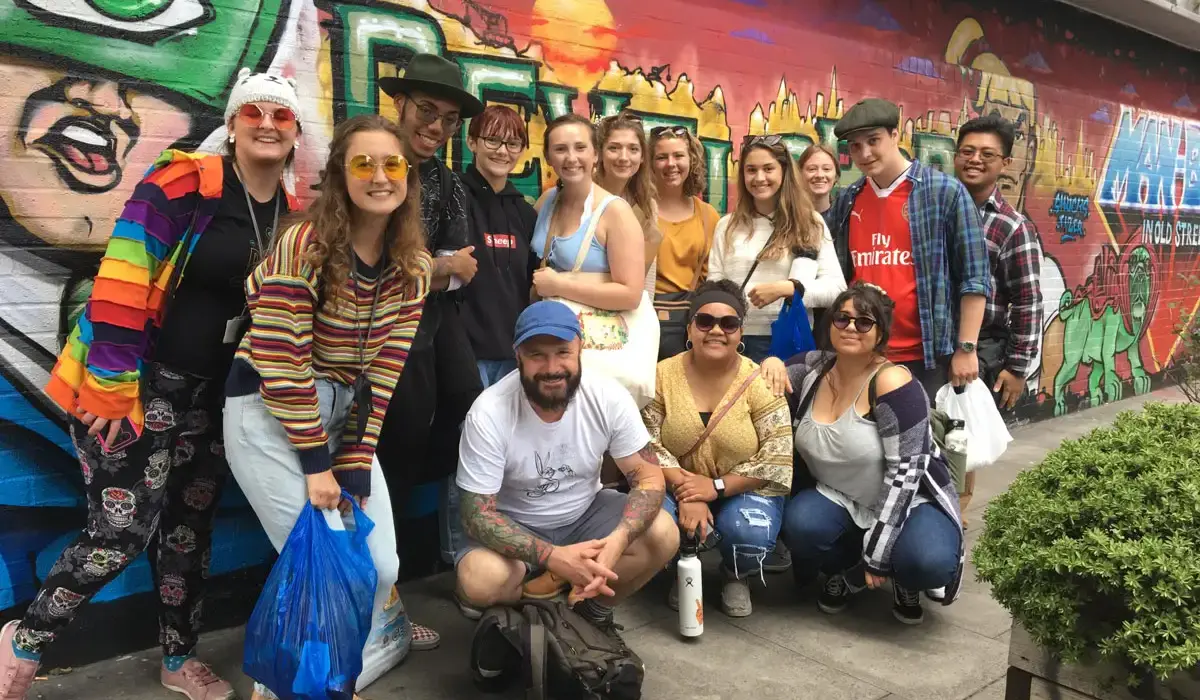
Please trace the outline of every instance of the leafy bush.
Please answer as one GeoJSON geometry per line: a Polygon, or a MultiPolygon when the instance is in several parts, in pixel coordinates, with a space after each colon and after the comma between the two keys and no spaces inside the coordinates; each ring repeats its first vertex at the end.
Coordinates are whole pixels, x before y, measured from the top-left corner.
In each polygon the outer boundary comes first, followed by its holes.
{"type": "Polygon", "coordinates": [[[1008,491],[991,502],[986,512],[986,528],[972,554],[981,579],[991,584],[994,596],[1026,628],[1034,640],[1070,663],[1099,654],[1127,667],[1135,678],[1151,673],[1164,679],[1174,671],[1194,668],[1200,661],[1200,404],[1148,404],[1141,412],[1122,412],[1111,427],[1098,429],[1078,440],[1064,442],[1040,464],[1018,476],[1008,491]]]}
{"type": "MultiPolygon", "coordinates": [[[[1200,403],[1200,314],[1189,311],[1187,305],[1179,301],[1172,301],[1167,305],[1171,312],[1178,314],[1178,321],[1173,331],[1179,339],[1179,343],[1172,357],[1172,365],[1167,373],[1169,378],[1177,383],[1183,393],[1190,401],[1200,403]]],[[[1200,277],[1181,275],[1190,290],[1200,291],[1200,277]]],[[[1190,301],[1193,294],[1188,294],[1186,298],[1190,301]]]]}

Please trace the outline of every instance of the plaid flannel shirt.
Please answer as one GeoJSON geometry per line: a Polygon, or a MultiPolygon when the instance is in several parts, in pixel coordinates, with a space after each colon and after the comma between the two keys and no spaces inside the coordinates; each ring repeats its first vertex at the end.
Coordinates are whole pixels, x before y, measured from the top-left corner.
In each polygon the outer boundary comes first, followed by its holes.
{"type": "Polygon", "coordinates": [[[997,188],[979,208],[983,220],[992,272],[992,290],[987,303],[980,337],[991,334],[1008,338],[1003,367],[1022,379],[1028,376],[1037,352],[1043,314],[1040,284],[1040,241],[1035,226],[1003,198],[997,188]]]}
{"type": "MultiPolygon", "coordinates": [[[[925,365],[929,369],[936,367],[936,358],[953,354],[956,349],[961,298],[968,295],[991,296],[991,283],[987,246],[978,209],[962,183],[938,170],[913,161],[906,176],[914,184],[909,199],[909,219],[925,365]]],[[[849,220],[854,202],[867,181],[864,177],[840,193],[830,210],[828,219],[838,256],[846,280],[854,281],[854,269],[849,247],[849,220]]]]}

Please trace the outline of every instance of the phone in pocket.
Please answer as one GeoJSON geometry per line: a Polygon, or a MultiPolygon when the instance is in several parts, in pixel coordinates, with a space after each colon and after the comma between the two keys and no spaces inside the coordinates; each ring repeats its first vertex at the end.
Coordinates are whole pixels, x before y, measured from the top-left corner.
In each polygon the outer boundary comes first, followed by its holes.
{"type": "Polygon", "coordinates": [[[121,425],[116,438],[110,445],[107,440],[107,435],[108,431],[107,426],[96,435],[101,445],[102,449],[105,453],[112,453],[122,450],[136,442],[140,438],[142,431],[141,427],[136,425],[127,417],[121,420],[121,425]]]}

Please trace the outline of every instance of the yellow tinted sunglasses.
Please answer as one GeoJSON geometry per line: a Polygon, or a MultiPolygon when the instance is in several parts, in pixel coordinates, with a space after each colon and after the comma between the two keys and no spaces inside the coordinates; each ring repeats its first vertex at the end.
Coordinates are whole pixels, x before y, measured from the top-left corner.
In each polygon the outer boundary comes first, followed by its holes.
{"type": "Polygon", "coordinates": [[[373,178],[377,169],[381,164],[386,178],[391,181],[400,181],[405,179],[409,171],[409,162],[401,155],[397,154],[389,156],[380,163],[374,157],[364,154],[360,154],[352,157],[349,162],[347,169],[350,175],[361,180],[369,180],[373,178]]]}

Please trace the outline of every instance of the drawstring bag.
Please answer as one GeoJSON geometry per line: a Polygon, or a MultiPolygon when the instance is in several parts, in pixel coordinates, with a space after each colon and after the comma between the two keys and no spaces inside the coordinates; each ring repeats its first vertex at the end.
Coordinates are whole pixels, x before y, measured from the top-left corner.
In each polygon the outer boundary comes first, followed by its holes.
{"type": "Polygon", "coordinates": [[[344,489],[342,495],[352,508],[352,529],[334,529],[327,520],[341,518],[337,511],[321,512],[307,502],[268,578],[246,628],[243,671],[284,700],[351,700],[363,665],[363,652],[371,627],[372,608],[377,584],[377,573],[365,540],[375,526],[344,489]]]}
{"type": "Polygon", "coordinates": [[[815,350],[816,344],[809,321],[807,310],[800,293],[795,293],[791,299],[784,301],[779,315],[771,327],[771,342],[768,355],[785,361],[799,354],[815,350]]]}

